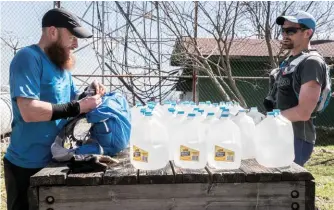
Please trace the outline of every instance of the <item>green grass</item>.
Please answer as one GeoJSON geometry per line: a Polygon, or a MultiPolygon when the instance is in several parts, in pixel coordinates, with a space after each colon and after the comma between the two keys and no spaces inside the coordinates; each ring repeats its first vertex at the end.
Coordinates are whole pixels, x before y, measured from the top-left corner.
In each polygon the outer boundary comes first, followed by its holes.
{"type": "MultiPolygon", "coordinates": [[[[316,146],[311,158],[305,166],[305,168],[311,172],[315,178],[316,186],[316,205],[319,210],[334,210],[334,146],[316,146]]],[[[6,210],[6,195],[3,174],[3,169],[1,168],[0,180],[1,192],[1,200],[2,200],[0,208],[2,210],[6,210]]],[[[2,160],[3,154],[1,154],[1,162],[2,160]]],[[[2,168],[2,161],[1,166],[2,168]]]]}
{"type": "Polygon", "coordinates": [[[315,178],[316,188],[316,206],[321,210],[334,210],[334,146],[322,146],[320,147],[316,147],[309,162],[304,167],[311,172],[315,178]]]}

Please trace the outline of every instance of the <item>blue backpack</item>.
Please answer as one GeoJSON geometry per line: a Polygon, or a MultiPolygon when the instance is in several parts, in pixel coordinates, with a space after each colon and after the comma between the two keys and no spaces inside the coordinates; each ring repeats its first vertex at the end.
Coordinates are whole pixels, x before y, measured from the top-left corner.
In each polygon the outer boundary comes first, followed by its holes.
{"type": "Polygon", "coordinates": [[[131,115],[130,108],[127,101],[124,96],[117,92],[113,92],[105,95],[102,100],[103,100],[102,104],[98,107],[90,112],[86,116],[88,123],[92,123],[93,125],[90,131],[91,135],[91,138],[96,140],[100,144],[104,151],[104,154],[112,156],[124,149],[128,146],[131,132],[131,115]]]}
{"type": "Polygon", "coordinates": [[[57,136],[51,148],[53,159],[57,161],[69,161],[74,155],[87,154],[95,154],[113,156],[124,149],[128,147],[131,133],[131,114],[129,105],[125,98],[122,94],[115,92],[105,94],[102,98],[102,102],[98,107],[86,114],[72,119],[68,122],[57,136]],[[81,128],[83,124],[89,124],[88,128],[84,126],[87,131],[88,140],[82,142],[75,138],[74,131],[77,127],[81,128]],[[75,147],[70,146],[70,148],[65,148],[65,142],[70,140],[76,143],[75,147]]]}

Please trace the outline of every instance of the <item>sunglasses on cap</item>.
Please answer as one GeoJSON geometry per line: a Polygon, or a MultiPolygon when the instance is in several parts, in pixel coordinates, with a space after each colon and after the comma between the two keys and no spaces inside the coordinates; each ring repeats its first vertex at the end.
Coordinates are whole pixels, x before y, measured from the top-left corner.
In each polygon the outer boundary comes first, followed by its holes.
{"type": "Polygon", "coordinates": [[[283,28],[282,26],[281,31],[282,34],[285,33],[288,35],[293,35],[297,33],[299,29],[300,30],[303,30],[301,31],[307,30],[307,28],[303,28],[291,27],[283,28]]]}

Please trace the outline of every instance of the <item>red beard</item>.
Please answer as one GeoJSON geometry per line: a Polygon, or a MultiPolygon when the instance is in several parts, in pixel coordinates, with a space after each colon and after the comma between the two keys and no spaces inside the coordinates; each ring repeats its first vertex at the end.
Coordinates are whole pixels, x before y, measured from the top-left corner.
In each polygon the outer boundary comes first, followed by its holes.
{"type": "Polygon", "coordinates": [[[58,38],[58,40],[47,47],[46,46],[45,51],[51,61],[59,68],[63,70],[70,70],[74,68],[75,64],[75,59],[73,55],[64,47],[62,45],[60,41],[60,38],[58,38]]]}

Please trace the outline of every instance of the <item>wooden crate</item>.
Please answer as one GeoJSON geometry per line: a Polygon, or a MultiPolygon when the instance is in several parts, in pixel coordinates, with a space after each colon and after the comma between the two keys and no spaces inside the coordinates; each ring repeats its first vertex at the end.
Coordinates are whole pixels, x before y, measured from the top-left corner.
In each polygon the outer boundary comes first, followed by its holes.
{"type": "Polygon", "coordinates": [[[302,167],[294,164],[286,168],[266,168],[260,165],[253,159],[243,161],[239,170],[217,170],[207,167],[201,170],[193,170],[178,168],[171,162],[163,169],[154,171],[134,170],[128,158],[120,157],[120,163],[104,172],[97,173],[71,174],[66,164],[57,164],[53,163],[31,177],[30,201],[31,209],[50,210],[70,210],[74,209],[83,210],[104,210],[108,209],[123,210],[206,210],[235,209],[239,210],[248,209],[306,209],[311,210],[315,209],[315,185],[313,176],[302,167]]]}

